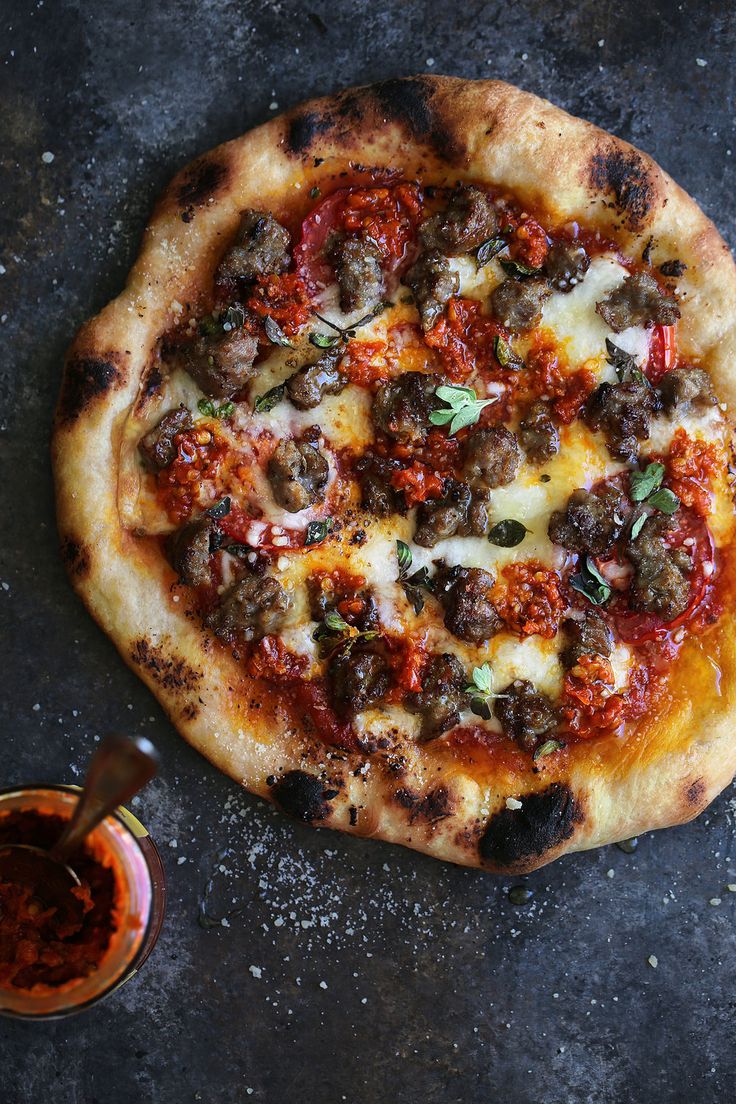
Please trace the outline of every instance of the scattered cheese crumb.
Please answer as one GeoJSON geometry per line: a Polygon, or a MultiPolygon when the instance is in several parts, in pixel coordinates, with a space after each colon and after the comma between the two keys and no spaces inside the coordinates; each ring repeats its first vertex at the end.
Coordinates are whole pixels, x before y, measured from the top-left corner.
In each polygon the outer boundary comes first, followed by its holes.
{"type": "Polygon", "coordinates": [[[512,797],[508,797],[505,803],[507,808],[511,810],[517,810],[522,808],[522,802],[517,799],[512,797]]]}
{"type": "Polygon", "coordinates": [[[52,163],[54,160],[54,155],[51,151],[46,151],[41,154],[41,159],[43,163],[48,164],[52,163]]]}
{"type": "Polygon", "coordinates": [[[658,960],[656,956],[652,954],[648,957],[647,961],[649,965],[653,968],[657,968],[658,964],[658,960]]]}
{"type": "Polygon", "coordinates": [[[709,904],[712,906],[719,906],[722,902],[721,897],[714,897],[709,900],[709,904]]]}
{"type": "Polygon", "coordinates": [[[250,965],[249,970],[253,977],[257,979],[262,979],[262,969],[259,967],[254,965],[250,965]]]}
{"type": "Polygon", "coordinates": [[[322,989],[326,990],[328,987],[327,983],[324,981],[320,981],[319,986],[322,989]]]}
{"type": "Polygon", "coordinates": [[[613,868],[611,868],[606,872],[606,876],[610,879],[614,878],[615,874],[615,872],[613,868]]]}
{"type": "Polygon", "coordinates": [[[728,891],[732,893],[736,893],[736,883],[729,883],[726,887],[728,891]]]}
{"type": "Polygon", "coordinates": [[[434,58],[431,57],[426,59],[426,64],[429,68],[433,67],[435,63],[434,58]]]}
{"type": "Polygon", "coordinates": [[[705,59],[700,58],[696,58],[696,64],[700,67],[706,67],[708,63],[705,59]]]}

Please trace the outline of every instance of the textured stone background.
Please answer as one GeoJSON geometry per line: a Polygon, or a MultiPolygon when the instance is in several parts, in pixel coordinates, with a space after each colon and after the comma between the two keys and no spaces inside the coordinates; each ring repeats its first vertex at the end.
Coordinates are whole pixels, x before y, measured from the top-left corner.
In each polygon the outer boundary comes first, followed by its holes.
{"type": "Polygon", "coordinates": [[[295,826],[237,789],[183,743],[74,598],[58,565],[47,444],[62,356],[75,328],[120,289],[155,195],[176,168],[197,153],[312,95],[376,78],[427,71],[506,78],[647,148],[700,202],[736,245],[736,202],[732,175],[735,9],[716,0],[667,5],[631,0],[479,2],[217,2],[112,0],[102,3],[0,0],[0,443],[2,447],[0,606],[5,647],[0,781],[78,779],[99,734],[113,727],[144,732],[163,750],[164,770],[136,807],[164,851],[171,907],[160,946],[139,977],[98,1009],[70,1021],[36,1025],[5,1021],[0,1030],[0,1096],[5,1104],[34,1104],[50,1095],[66,1104],[111,1104],[317,1100],[330,1104],[486,1104],[501,1097],[512,1102],[714,1101],[732,1096],[736,1069],[733,981],[735,896],[724,889],[736,880],[735,800],[731,789],[692,826],[644,838],[632,857],[614,848],[569,858],[526,879],[535,896],[525,908],[510,905],[504,880],[443,866],[416,854],[295,826]],[[208,913],[226,920],[204,928],[197,917],[209,881],[208,913]]]}

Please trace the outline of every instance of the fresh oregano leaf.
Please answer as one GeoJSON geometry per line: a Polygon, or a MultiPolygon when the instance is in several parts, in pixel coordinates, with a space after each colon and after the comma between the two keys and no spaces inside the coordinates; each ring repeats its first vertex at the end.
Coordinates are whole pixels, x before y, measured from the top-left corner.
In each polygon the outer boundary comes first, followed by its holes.
{"type": "Polygon", "coordinates": [[[508,548],[514,547],[521,543],[526,535],[529,531],[522,523],[514,519],[504,519],[493,526],[488,534],[488,541],[496,546],[508,548]]]}

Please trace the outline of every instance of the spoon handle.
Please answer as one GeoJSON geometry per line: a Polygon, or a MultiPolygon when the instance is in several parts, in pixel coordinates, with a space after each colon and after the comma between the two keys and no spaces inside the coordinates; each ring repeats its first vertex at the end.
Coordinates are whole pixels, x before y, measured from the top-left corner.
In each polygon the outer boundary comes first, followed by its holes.
{"type": "Polygon", "coordinates": [[[52,858],[63,864],[93,829],[116,808],[127,801],[154,777],[158,767],[159,757],[152,743],[144,737],[131,737],[112,735],[106,738],[93,756],[79,801],[69,824],[50,852],[52,858]]]}

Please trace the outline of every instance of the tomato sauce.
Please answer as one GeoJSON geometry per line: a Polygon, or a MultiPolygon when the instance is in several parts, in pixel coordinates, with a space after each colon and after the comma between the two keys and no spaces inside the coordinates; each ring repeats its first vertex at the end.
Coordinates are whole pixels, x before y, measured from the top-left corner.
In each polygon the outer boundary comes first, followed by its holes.
{"type": "Polygon", "coordinates": [[[539,562],[534,560],[509,564],[502,569],[498,596],[494,595],[494,605],[498,614],[505,622],[508,629],[522,636],[539,635],[550,640],[556,635],[566,603],[562,593],[560,576],[554,571],[546,568],[539,562]]]}
{"type": "Polygon", "coordinates": [[[394,472],[391,478],[391,483],[394,488],[404,492],[407,507],[411,508],[426,501],[441,497],[444,486],[444,480],[442,476],[420,461],[413,461],[411,465],[407,468],[394,472]]]}
{"type": "MultiPolygon", "coordinates": [[[[45,902],[43,883],[30,884],[26,881],[0,881],[0,986],[7,989],[30,990],[37,986],[57,987],[92,974],[100,965],[119,923],[121,890],[112,868],[85,843],[72,861],[81,883],[69,891],[81,903],[81,916],[65,914],[64,910],[45,902]]],[[[16,810],[0,818],[0,846],[21,843],[48,849],[58,840],[67,822],[64,817],[30,810],[16,810]]]]}
{"type": "Polygon", "coordinates": [[[422,204],[422,194],[417,185],[405,182],[371,187],[355,187],[338,189],[317,203],[302,223],[300,239],[294,251],[296,269],[313,294],[332,281],[332,269],[324,254],[330,236],[336,232],[364,234],[375,242],[381,254],[385,272],[391,275],[409,264],[415,254],[414,241],[422,204]]]}
{"type": "Polygon", "coordinates": [[[527,357],[526,368],[520,384],[529,398],[546,398],[552,400],[552,406],[558,420],[565,425],[572,423],[587,399],[597,385],[597,377],[592,369],[584,367],[572,373],[562,364],[554,343],[543,338],[531,349],[527,357]]]}
{"type": "Polygon", "coordinates": [[[177,454],[171,464],[157,473],[157,495],[160,503],[170,521],[180,523],[190,515],[205,482],[217,480],[227,451],[226,443],[218,439],[213,429],[203,426],[197,426],[175,436],[177,454]]]}
{"type": "Polygon", "coordinates": [[[426,343],[437,352],[445,373],[454,382],[465,380],[474,372],[479,372],[493,382],[509,382],[518,374],[502,368],[494,354],[494,338],[499,336],[508,342],[510,334],[497,321],[481,313],[481,305],[478,301],[456,297],[449,302],[446,312],[425,336],[426,343]]]}
{"type": "Polygon", "coordinates": [[[669,486],[678,496],[683,504],[694,509],[704,519],[710,513],[712,480],[719,465],[719,449],[714,443],[689,437],[684,429],[678,428],[673,436],[668,454],[661,458],[666,468],[666,480],[669,486]]]}
{"type": "MultiPolygon", "coordinates": [[[[312,305],[305,281],[296,273],[287,273],[279,275],[259,276],[251,293],[245,303],[246,308],[254,315],[262,320],[269,315],[281,328],[286,336],[293,336],[302,328],[312,315],[312,305]]],[[[268,340],[263,331],[261,340],[266,344],[268,340]]]]}
{"type": "Polygon", "coordinates": [[[530,269],[538,269],[542,267],[549,251],[549,245],[546,232],[540,224],[533,218],[530,217],[520,223],[516,229],[510,243],[509,254],[512,258],[530,269]]]}

